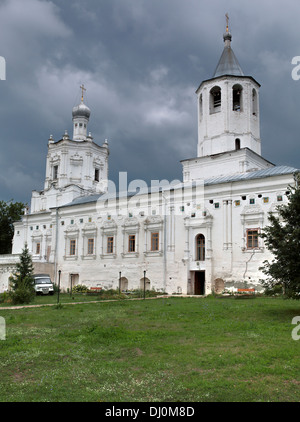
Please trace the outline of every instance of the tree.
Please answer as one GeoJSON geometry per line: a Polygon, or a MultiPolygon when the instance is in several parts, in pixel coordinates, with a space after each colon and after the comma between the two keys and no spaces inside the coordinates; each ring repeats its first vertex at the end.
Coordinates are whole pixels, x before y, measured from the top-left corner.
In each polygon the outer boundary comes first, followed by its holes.
{"type": "Polygon", "coordinates": [[[264,240],[267,247],[273,254],[272,262],[264,261],[264,267],[259,268],[269,277],[263,282],[265,289],[273,289],[282,285],[284,296],[300,299],[300,173],[294,174],[295,186],[288,186],[288,205],[278,206],[278,217],[271,213],[269,215],[270,225],[266,227],[261,235],[264,240]]]}
{"type": "Polygon", "coordinates": [[[13,276],[10,277],[10,281],[11,291],[10,293],[13,303],[29,303],[35,296],[34,282],[33,273],[33,265],[31,256],[28,248],[26,242],[25,245],[20,256],[20,261],[16,265],[16,269],[13,276]]]}
{"type": "Polygon", "coordinates": [[[0,254],[10,254],[12,249],[12,241],[14,233],[14,228],[13,224],[15,221],[19,221],[24,213],[25,204],[21,202],[15,202],[11,201],[0,201],[0,254]]]}

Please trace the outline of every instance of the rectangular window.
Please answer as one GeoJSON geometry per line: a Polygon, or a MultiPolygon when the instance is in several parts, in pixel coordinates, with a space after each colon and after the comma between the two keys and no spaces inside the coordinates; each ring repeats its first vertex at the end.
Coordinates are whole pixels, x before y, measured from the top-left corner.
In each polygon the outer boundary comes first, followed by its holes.
{"type": "Polygon", "coordinates": [[[258,247],[259,229],[248,229],[247,232],[247,248],[250,249],[258,248],[258,247]]]}
{"type": "Polygon", "coordinates": [[[151,251],[158,251],[159,249],[159,233],[151,233],[151,251]]]}
{"type": "Polygon", "coordinates": [[[71,239],[70,242],[70,255],[75,255],[76,249],[76,241],[75,239],[71,239]]]}
{"type": "Polygon", "coordinates": [[[128,252],[135,252],[135,235],[129,235],[128,244],[128,252]]]}
{"type": "Polygon", "coordinates": [[[113,236],[109,236],[107,239],[107,252],[108,254],[112,254],[113,252],[114,242],[114,238],[113,236]]]}
{"type": "Polygon", "coordinates": [[[93,255],[94,253],[94,238],[90,238],[89,240],[88,238],[88,255],[93,255]]]}
{"type": "Polygon", "coordinates": [[[95,176],[94,180],[98,182],[99,182],[99,169],[95,169],[95,176]]]}
{"type": "Polygon", "coordinates": [[[37,243],[36,246],[36,254],[40,254],[40,243],[37,243]]]}
{"type": "Polygon", "coordinates": [[[55,181],[58,177],[58,166],[57,165],[53,167],[53,178],[55,181]]]}

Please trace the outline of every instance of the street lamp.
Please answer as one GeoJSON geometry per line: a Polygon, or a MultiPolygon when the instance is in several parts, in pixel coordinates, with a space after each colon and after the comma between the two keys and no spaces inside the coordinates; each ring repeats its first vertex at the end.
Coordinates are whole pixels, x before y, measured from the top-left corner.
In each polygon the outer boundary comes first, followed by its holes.
{"type": "Polygon", "coordinates": [[[144,299],[145,301],[145,297],[146,283],[146,271],[144,271],[144,299]]]}
{"type": "Polygon", "coordinates": [[[59,304],[59,300],[60,286],[60,282],[61,270],[59,270],[58,273],[59,276],[58,281],[58,293],[57,300],[57,304],[59,304]]]}

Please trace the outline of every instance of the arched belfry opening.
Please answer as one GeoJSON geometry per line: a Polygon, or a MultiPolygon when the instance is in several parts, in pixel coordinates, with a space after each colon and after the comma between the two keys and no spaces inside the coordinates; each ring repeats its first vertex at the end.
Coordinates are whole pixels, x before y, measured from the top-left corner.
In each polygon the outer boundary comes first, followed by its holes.
{"type": "Polygon", "coordinates": [[[214,86],[210,91],[210,114],[220,112],[221,110],[221,88],[218,86],[214,86]]]}
{"type": "Polygon", "coordinates": [[[232,110],[238,112],[243,111],[243,100],[242,96],[243,90],[242,86],[239,84],[235,84],[232,89],[232,110]]]}

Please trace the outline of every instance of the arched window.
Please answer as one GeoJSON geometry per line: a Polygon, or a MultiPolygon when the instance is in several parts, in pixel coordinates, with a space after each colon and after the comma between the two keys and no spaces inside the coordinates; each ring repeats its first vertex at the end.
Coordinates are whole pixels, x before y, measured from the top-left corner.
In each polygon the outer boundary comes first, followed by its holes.
{"type": "Polygon", "coordinates": [[[257,93],[255,89],[253,89],[252,92],[252,115],[257,116],[258,110],[258,104],[257,93]]]}
{"type": "Polygon", "coordinates": [[[236,138],[235,141],[235,149],[238,150],[241,148],[241,142],[239,138],[236,138]]]}
{"type": "Polygon", "coordinates": [[[233,112],[234,111],[242,111],[242,93],[243,89],[241,85],[237,84],[235,84],[232,89],[233,112]]]}
{"type": "Polygon", "coordinates": [[[203,234],[199,234],[196,238],[196,260],[199,261],[205,261],[205,238],[203,234]]]}
{"type": "Polygon", "coordinates": [[[210,92],[210,112],[211,114],[214,113],[221,111],[221,88],[218,86],[216,86],[212,88],[210,92]]]}

